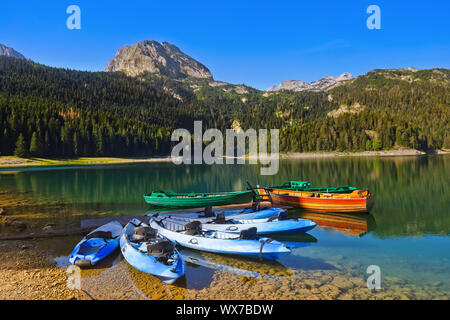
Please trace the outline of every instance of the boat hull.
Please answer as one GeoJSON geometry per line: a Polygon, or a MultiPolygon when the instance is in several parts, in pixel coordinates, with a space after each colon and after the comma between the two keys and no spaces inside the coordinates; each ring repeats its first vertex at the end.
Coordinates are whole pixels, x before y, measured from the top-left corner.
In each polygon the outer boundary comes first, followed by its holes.
{"type": "Polygon", "coordinates": [[[302,192],[272,189],[274,190],[269,190],[270,197],[274,204],[281,205],[289,205],[289,206],[301,208],[308,211],[319,212],[365,213],[370,212],[374,205],[375,195],[371,194],[364,197],[347,197],[349,198],[329,197],[302,196],[302,192]]]}
{"type": "MultiPolygon", "coordinates": [[[[216,231],[237,234],[244,230],[255,227],[257,230],[257,234],[263,235],[264,234],[270,234],[286,232],[306,232],[312,229],[316,226],[316,223],[310,220],[293,218],[294,219],[277,219],[270,221],[267,219],[235,219],[233,218],[227,219],[230,223],[224,224],[216,223],[215,224],[211,218],[208,220],[203,219],[202,224],[202,229],[205,231],[216,231]]],[[[171,217],[167,218],[176,222],[188,223],[194,221],[201,221],[197,219],[187,218],[171,217]]]]}
{"type": "MultiPolygon", "coordinates": [[[[214,212],[214,216],[216,216],[220,213],[224,213],[225,217],[232,219],[259,219],[268,218],[276,216],[285,214],[285,209],[272,207],[266,207],[256,211],[250,208],[235,210],[218,211],[214,212]]],[[[194,213],[172,212],[166,213],[159,213],[158,215],[163,217],[166,216],[170,216],[195,219],[203,222],[211,220],[211,217],[205,217],[205,215],[201,213],[194,213]]],[[[149,213],[148,216],[152,216],[155,214],[149,213]]]]}
{"type": "Polygon", "coordinates": [[[191,196],[187,195],[181,196],[169,196],[165,197],[163,196],[159,197],[150,195],[145,195],[144,198],[147,203],[156,206],[168,207],[177,208],[193,208],[211,206],[216,206],[236,204],[246,203],[252,200],[252,191],[242,191],[240,192],[234,192],[211,194],[200,194],[196,196],[191,196]]]}

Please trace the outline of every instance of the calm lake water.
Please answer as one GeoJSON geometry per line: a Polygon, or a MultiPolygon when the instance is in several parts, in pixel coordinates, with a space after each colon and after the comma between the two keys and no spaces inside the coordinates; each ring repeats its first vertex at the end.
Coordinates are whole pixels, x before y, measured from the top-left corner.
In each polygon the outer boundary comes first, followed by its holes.
{"type": "MultiPolygon", "coordinates": [[[[273,279],[285,274],[290,281],[275,288],[282,298],[302,298],[298,290],[309,290],[320,297],[378,298],[366,295],[367,266],[375,265],[380,267],[382,289],[379,298],[431,298],[448,299],[450,290],[450,156],[425,156],[424,157],[309,159],[281,161],[279,173],[275,176],[260,176],[258,165],[176,166],[170,163],[156,163],[94,167],[0,170],[0,192],[7,212],[31,222],[37,230],[50,221],[56,223],[58,228],[79,226],[80,220],[96,217],[142,214],[151,210],[144,202],[143,194],[154,189],[174,189],[181,192],[243,190],[247,180],[254,184],[271,185],[293,180],[308,180],[315,186],[351,185],[369,189],[376,194],[375,206],[370,215],[332,215],[316,214],[290,209],[289,215],[309,218],[317,222],[318,226],[307,234],[292,234],[272,236],[296,247],[290,255],[274,264],[194,252],[186,252],[186,257],[197,263],[188,265],[185,279],[177,287],[185,289],[180,298],[223,298],[213,288],[223,286],[238,286],[234,293],[234,298],[266,298],[265,290],[273,290],[273,279]],[[339,287],[340,291],[335,293],[328,287],[324,283],[339,287]],[[258,285],[241,279],[258,278],[258,285]],[[254,294],[254,288],[261,286],[259,295],[254,294]],[[305,278],[313,284],[304,288],[305,278]],[[239,277],[240,282],[233,282],[234,277],[239,277]],[[332,281],[324,281],[325,277],[331,277],[332,281]],[[314,276],[320,283],[314,285],[314,276]]],[[[106,275],[126,269],[135,274],[118,255],[111,264],[96,275],[86,274],[85,278],[98,284],[91,286],[98,298],[108,298],[107,291],[97,289],[109,285],[106,275]]],[[[73,246],[79,239],[70,237],[65,242],[61,240],[45,243],[61,263],[68,256],[73,246]]],[[[117,298],[135,298],[146,294],[133,283],[132,290],[119,283],[116,289],[135,293],[117,298]]]]}

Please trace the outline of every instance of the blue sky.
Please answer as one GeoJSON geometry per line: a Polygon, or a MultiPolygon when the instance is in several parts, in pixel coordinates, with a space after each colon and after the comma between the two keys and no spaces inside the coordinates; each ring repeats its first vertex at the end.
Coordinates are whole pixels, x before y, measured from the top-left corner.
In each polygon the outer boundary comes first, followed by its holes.
{"type": "Polygon", "coordinates": [[[261,89],[265,89],[284,80],[294,79],[312,81],[327,75],[336,76],[344,72],[360,75],[376,68],[399,68],[413,66],[417,68],[450,67],[450,0],[436,1],[381,1],[377,0],[361,1],[259,1],[198,1],[190,0],[155,1],[151,0],[133,1],[70,0],[44,1],[2,0],[0,7],[0,43],[10,46],[34,61],[52,66],[83,70],[102,70],[120,47],[142,40],[166,41],[175,44],[183,51],[204,64],[211,70],[215,79],[237,84],[242,83],[261,89]],[[71,3],[81,7],[81,30],[69,30],[66,26],[66,9],[71,3]],[[371,3],[381,7],[381,30],[369,30],[366,26],[367,15],[366,10],[371,3]]]}

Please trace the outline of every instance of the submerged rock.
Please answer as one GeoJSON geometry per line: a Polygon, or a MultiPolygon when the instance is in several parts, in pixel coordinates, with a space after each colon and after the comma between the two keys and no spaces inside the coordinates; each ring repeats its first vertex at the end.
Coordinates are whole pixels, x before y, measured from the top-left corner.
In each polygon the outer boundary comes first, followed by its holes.
{"type": "Polygon", "coordinates": [[[14,231],[19,232],[24,230],[27,229],[27,225],[26,223],[22,221],[19,221],[15,220],[17,221],[12,221],[10,224],[10,226],[14,231]]]}

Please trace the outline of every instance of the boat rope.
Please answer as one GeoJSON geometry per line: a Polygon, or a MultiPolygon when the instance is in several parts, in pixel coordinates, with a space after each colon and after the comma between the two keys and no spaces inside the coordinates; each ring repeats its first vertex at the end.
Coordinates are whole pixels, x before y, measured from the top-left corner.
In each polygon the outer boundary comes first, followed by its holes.
{"type": "Polygon", "coordinates": [[[262,254],[263,246],[267,243],[269,243],[273,241],[273,239],[269,239],[271,238],[267,239],[263,241],[261,241],[261,243],[259,257],[260,260],[263,261],[262,254]]]}

